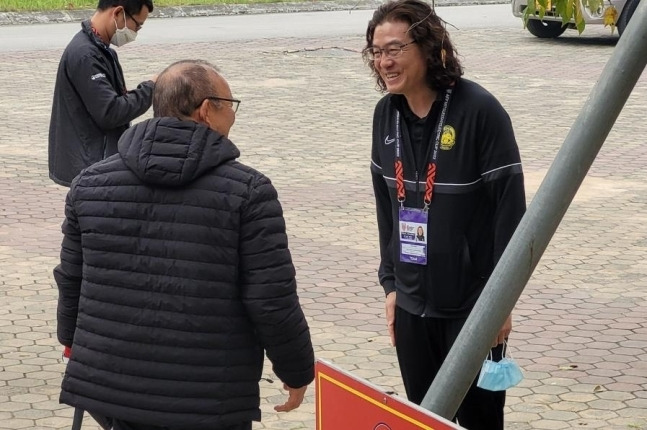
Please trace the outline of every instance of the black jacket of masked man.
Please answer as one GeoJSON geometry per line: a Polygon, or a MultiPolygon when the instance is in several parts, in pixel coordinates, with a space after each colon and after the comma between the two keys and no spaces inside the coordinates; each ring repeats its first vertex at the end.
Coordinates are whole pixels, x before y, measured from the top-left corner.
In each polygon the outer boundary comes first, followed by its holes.
{"type": "Polygon", "coordinates": [[[74,37],[65,50],[59,63],[53,100],[49,134],[49,175],[52,180],[60,185],[69,186],[73,178],[83,169],[117,152],[117,142],[132,120],[146,112],[151,107],[154,85],[153,81],[142,82],[135,90],[127,91],[122,69],[115,50],[106,45],[93,31],[89,20],[82,23],[82,29],[74,37]]]}

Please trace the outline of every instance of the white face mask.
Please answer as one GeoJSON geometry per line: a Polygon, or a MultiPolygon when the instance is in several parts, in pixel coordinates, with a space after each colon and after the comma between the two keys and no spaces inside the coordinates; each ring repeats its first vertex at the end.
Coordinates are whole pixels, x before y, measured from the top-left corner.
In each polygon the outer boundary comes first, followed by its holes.
{"type": "Polygon", "coordinates": [[[111,39],[111,43],[116,46],[119,47],[131,42],[135,41],[137,36],[137,32],[127,27],[126,16],[124,12],[124,27],[121,29],[118,28],[116,20],[114,20],[116,30],[114,34],[111,39]]]}

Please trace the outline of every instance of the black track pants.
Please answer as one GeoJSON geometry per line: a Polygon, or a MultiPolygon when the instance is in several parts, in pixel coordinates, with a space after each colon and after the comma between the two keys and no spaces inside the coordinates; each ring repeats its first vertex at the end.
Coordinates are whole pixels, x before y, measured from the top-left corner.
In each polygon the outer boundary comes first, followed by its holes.
{"type": "MultiPolygon", "coordinates": [[[[421,403],[464,323],[466,319],[447,319],[420,317],[396,307],[395,328],[396,348],[399,365],[408,399],[417,404],[421,403]]],[[[457,413],[457,419],[459,424],[469,430],[504,430],[503,412],[505,401],[505,391],[493,392],[476,387],[477,375],[457,413]]],[[[498,362],[501,358],[503,346],[499,345],[492,350],[494,359],[498,362]]]]}

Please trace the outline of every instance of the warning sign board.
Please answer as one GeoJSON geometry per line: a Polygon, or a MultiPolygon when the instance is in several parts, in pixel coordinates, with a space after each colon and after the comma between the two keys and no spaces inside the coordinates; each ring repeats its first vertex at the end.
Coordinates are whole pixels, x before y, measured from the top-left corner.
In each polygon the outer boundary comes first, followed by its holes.
{"type": "Polygon", "coordinates": [[[388,394],[380,388],[350,374],[333,365],[322,360],[318,360],[316,366],[316,430],[415,430],[419,429],[432,430],[446,430],[461,429],[463,428],[404,399],[388,394]]]}

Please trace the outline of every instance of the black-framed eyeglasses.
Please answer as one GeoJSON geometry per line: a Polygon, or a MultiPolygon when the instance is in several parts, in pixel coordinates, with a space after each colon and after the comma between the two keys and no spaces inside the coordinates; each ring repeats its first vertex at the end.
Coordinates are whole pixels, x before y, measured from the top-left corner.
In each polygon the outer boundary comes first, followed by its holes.
{"type": "Polygon", "coordinates": [[[369,47],[364,50],[363,54],[367,59],[372,61],[381,59],[383,54],[387,59],[392,59],[401,56],[407,46],[416,43],[416,41],[412,41],[404,44],[391,45],[384,48],[373,47],[369,47]]]}
{"type": "Polygon", "coordinates": [[[124,13],[136,24],[136,31],[138,31],[143,27],[143,23],[138,22],[135,18],[124,9],[124,13]]]}
{"type": "MultiPolygon", "coordinates": [[[[208,96],[204,98],[210,100],[211,100],[228,102],[232,110],[236,113],[241,102],[241,101],[236,99],[224,98],[216,96],[208,96]]],[[[196,108],[200,106],[202,103],[201,101],[196,107],[196,108]]]]}

